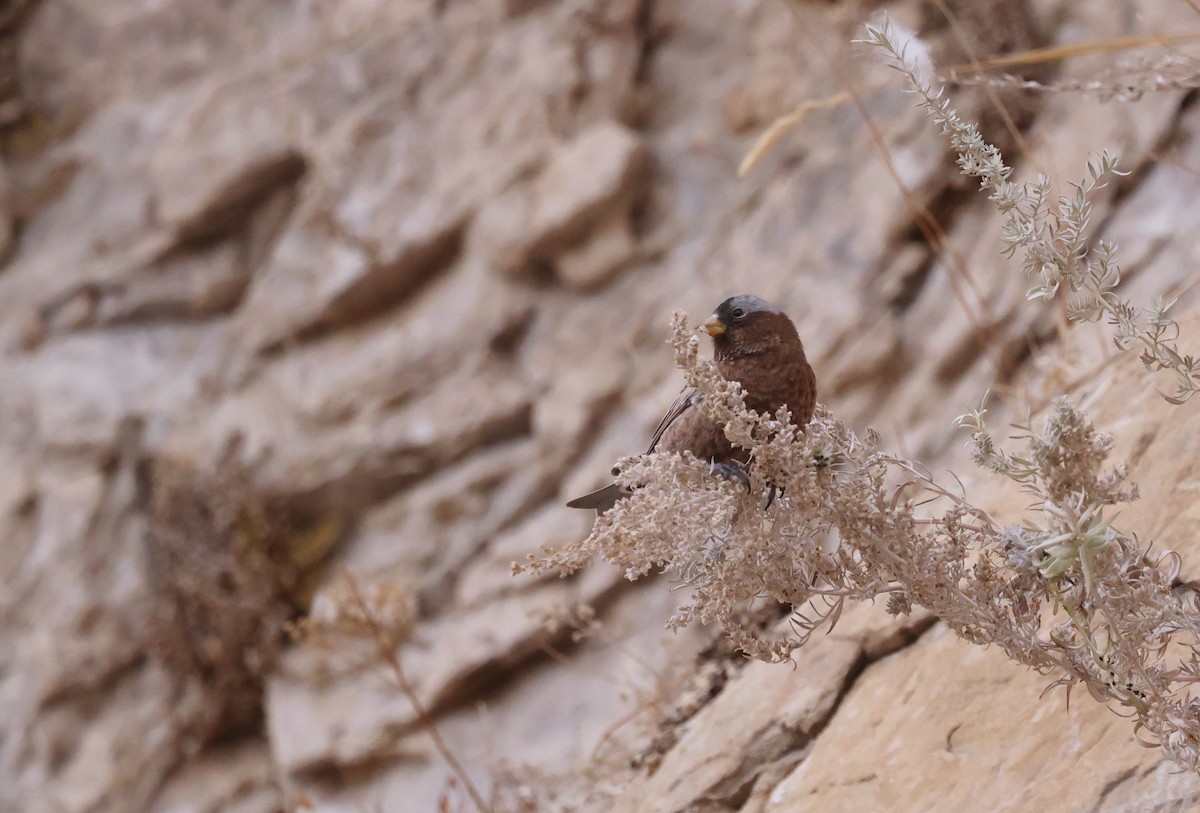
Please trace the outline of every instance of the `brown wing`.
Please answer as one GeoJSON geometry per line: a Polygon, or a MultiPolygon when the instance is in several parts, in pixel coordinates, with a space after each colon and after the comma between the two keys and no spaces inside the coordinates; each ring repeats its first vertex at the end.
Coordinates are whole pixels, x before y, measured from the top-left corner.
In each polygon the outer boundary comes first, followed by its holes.
{"type": "Polygon", "coordinates": [[[684,389],[672,404],[656,429],[648,448],[646,454],[652,453],[669,426],[689,409],[701,400],[700,392],[695,389],[684,389]]]}
{"type": "MultiPolygon", "coordinates": [[[[613,507],[617,501],[628,496],[632,492],[614,483],[566,503],[568,507],[597,510],[598,514],[602,514],[613,507]]],[[[645,454],[652,453],[669,427],[701,399],[698,391],[685,389],[679,395],[672,404],[658,426],[645,454]]]]}
{"type": "Polygon", "coordinates": [[[616,483],[609,485],[568,502],[567,507],[583,509],[595,509],[601,515],[614,506],[617,501],[628,496],[632,492],[622,487],[616,483]]]}

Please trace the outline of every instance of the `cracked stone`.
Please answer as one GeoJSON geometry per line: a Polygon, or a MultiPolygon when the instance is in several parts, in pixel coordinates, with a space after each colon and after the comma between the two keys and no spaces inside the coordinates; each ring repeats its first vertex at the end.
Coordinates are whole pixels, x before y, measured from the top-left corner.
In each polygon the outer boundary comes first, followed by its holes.
{"type": "Polygon", "coordinates": [[[846,686],[866,656],[867,643],[920,621],[887,619],[878,608],[864,605],[848,609],[833,634],[814,637],[806,646],[794,652],[795,666],[753,661],[712,701],[687,722],[677,742],[665,755],[655,774],[635,782],[619,798],[614,809],[639,813],[686,813],[704,802],[726,801],[755,778],[762,767],[805,745],[835,711],[846,686]]]}
{"type": "Polygon", "coordinates": [[[901,798],[905,809],[948,813],[976,807],[981,791],[980,777],[987,777],[988,809],[1004,813],[1024,810],[1067,811],[1096,808],[1107,780],[1130,768],[1150,768],[1161,758],[1134,743],[1128,724],[1099,703],[1075,702],[1067,713],[1060,691],[1041,698],[1047,680],[1010,662],[1000,651],[971,646],[940,626],[912,646],[868,667],[815,743],[808,758],[774,789],[764,810],[777,813],[814,809],[841,811],[892,809],[901,798]],[[1103,760],[1085,757],[1091,754],[1104,754],[1103,760]]]}

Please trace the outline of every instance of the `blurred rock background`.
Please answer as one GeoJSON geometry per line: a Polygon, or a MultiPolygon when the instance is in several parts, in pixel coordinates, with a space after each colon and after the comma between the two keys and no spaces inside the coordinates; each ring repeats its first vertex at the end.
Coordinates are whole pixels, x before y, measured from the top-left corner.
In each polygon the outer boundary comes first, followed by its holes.
{"type": "MultiPolygon", "coordinates": [[[[925,617],[891,623],[877,608],[857,608],[788,666],[742,663],[707,629],[669,636],[661,623],[683,596],[599,567],[570,580],[512,579],[509,562],[586,532],[591,518],[561,503],[600,482],[615,459],[640,448],[680,384],[663,341],[673,308],[701,316],[730,293],[758,292],[794,316],[817,369],[824,403],[932,468],[953,465],[982,503],[1022,507],[971,471],[950,422],[991,387],[1014,408],[1063,390],[1090,399],[1143,485],[1144,500],[1123,516],[1147,538],[1187,553],[1193,522],[1195,406],[1167,407],[1132,359],[1115,360],[1101,330],[1075,328],[1062,343],[1058,310],[1026,304],[1020,268],[999,256],[999,220],[969,182],[957,175],[936,133],[865,52],[846,45],[880,3],[675,0],[243,0],[9,0],[0,9],[0,653],[0,811],[461,811],[472,805],[370,648],[296,646],[283,627],[331,601],[338,567],[394,597],[402,663],[449,745],[499,810],[588,809],[704,813],[818,810],[1200,810],[1199,784],[1134,744],[1130,725],[1086,698],[1038,697],[1046,681],[959,641],[925,617]],[[970,279],[931,251],[859,112],[850,103],[814,111],[743,181],[735,169],[756,135],[783,113],[845,89],[828,60],[860,87],[900,177],[946,229],[970,279]]],[[[1129,174],[1102,194],[1092,223],[1120,245],[1126,292],[1137,303],[1196,282],[1200,108],[1185,87],[1131,99],[1088,93],[1000,95],[1027,144],[1017,144],[991,99],[971,88],[954,96],[1025,173],[1043,169],[1065,184],[1102,148],[1118,153],[1129,174]]],[[[1200,10],[1187,1],[952,0],[957,33],[935,3],[904,0],[886,8],[927,38],[940,65],[1060,44],[1200,28],[1200,10]]],[[[1196,51],[1179,44],[1025,66],[1022,76],[1087,81],[1196,51]]]]}

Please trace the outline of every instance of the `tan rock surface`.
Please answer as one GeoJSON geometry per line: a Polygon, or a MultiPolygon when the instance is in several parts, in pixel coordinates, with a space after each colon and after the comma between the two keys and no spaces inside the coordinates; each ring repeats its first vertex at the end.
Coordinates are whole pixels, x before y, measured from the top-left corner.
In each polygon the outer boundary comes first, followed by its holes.
{"type": "Polygon", "coordinates": [[[655,813],[690,810],[702,804],[729,805],[745,795],[776,762],[806,749],[821,733],[834,709],[843,701],[842,694],[868,662],[910,642],[931,622],[924,614],[900,621],[891,620],[876,607],[858,606],[849,611],[833,633],[794,653],[795,666],[752,662],[721,694],[685,724],[677,743],[664,756],[654,775],[630,786],[615,802],[614,809],[655,813]]]}
{"type": "MultiPolygon", "coordinates": [[[[1051,811],[1098,810],[1114,786],[1156,768],[1158,756],[1133,742],[1128,723],[1078,693],[1068,714],[1059,693],[1040,699],[1045,681],[1012,665],[1001,653],[970,647],[939,626],[913,647],[867,668],[805,760],[769,794],[761,811],[966,810],[1012,811],[1033,809],[1051,811]]],[[[1142,809],[1200,798],[1200,779],[1194,777],[1166,792],[1148,782],[1137,797],[1142,809]]]]}
{"type": "MultiPolygon", "coordinates": [[[[732,292],[756,291],[796,316],[830,407],[934,467],[951,465],[999,511],[1021,505],[963,463],[949,422],[989,388],[1027,388],[1034,400],[1063,387],[1094,401],[1096,421],[1115,431],[1146,497],[1121,516],[1144,537],[1191,556],[1194,407],[1168,408],[1129,361],[1111,362],[1103,334],[1084,327],[1057,344],[1054,311],[1024,303],[1026,281],[998,252],[999,223],[986,202],[953,173],[937,133],[857,50],[839,64],[858,83],[905,182],[950,231],[973,281],[960,281],[925,244],[859,113],[849,105],[814,111],[742,182],[734,173],[753,136],[780,113],[842,90],[805,31],[831,48],[850,39],[875,3],[804,4],[798,18],[783,3],[358,0],[334,4],[257,0],[219,6],[182,0],[39,0],[0,20],[0,71],[0,128],[0,606],[0,811],[202,811],[471,809],[407,703],[361,641],[332,652],[229,638],[245,572],[271,607],[329,603],[336,567],[392,588],[417,615],[398,652],[473,780],[500,793],[592,810],[758,811],[816,809],[992,809],[991,800],[1065,810],[1195,809],[1194,784],[1130,744],[1128,724],[1087,700],[1038,699],[1039,679],[933,629],[914,646],[873,608],[850,610],[836,632],[797,654],[797,669],[731,660],[703,629],[667,637],[661,624],[683,597],[660,582],[630,588],[603,566],[569,580],[510,578],[509,562],[584,533],[589,519],[561,502],[600,483],[617,457],[639,449],[680,385],[662,341],[672,308],[699,316],[732,292]],[[583,641],[540,627],[542,615],[578,623],[578,603],[594,603],[601,626],[583,641]],[[231,650],[243,706],[229,711],[221,659],[231,650]],[[192,619],[173,641],[159,639],[175,612],[192,619]],[[183,473],[183,494],[165,493],[167,466],[183,473]],[[196,596],[215,595],[210,617],[193,606],[196,596]]],[[[1195,224],[1198,106],[1178,89],[1130,104],[1065,93],[1012,99],[1034,153],[1018,161],[1073,181],[1093,150],[1110,149],[1133,171],[1099,201],[1092,220],[1122,244],[1127,289],[1137,301],[1190,284],[1200,260],[1195,224]]],[[[1195,22],[1187,5],[1139,2],[1117,14],[1099,4],[954,2],[980,52],[1175,30],[1195,22]]],[[[963,60],[962,47],[932,6],[902,0],[889,10],[927,34],[938,59],[963,60]]],[[[965,90],[954,99],[1010,146],[984,96],[965,90]]],[[[1065,63],[1062,76],[1086,76],[1118,58],[1105,52],[1065,63]]]]}

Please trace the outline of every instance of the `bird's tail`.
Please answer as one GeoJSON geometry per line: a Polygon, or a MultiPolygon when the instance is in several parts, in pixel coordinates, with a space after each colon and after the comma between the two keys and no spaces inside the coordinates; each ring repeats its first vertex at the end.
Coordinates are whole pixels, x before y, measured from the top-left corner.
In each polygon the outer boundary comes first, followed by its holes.
{"type": "Polygon", "coordinates": [[[567,503],[568,507],[583,509],[595,509],[598,514],[603,514],[614,506],[616,502],[630,495],[630,492],[619,484],[614,483],[607,486],[577,498],[567,503]]]}

